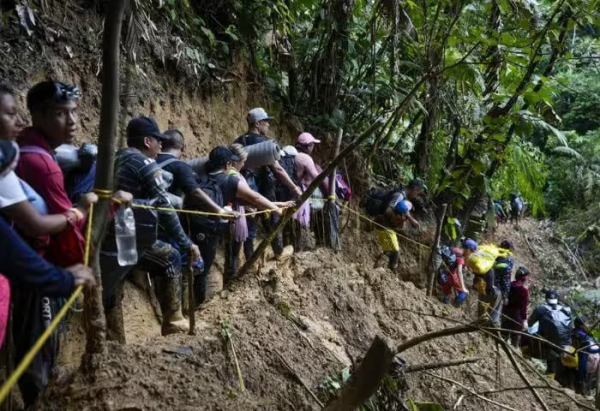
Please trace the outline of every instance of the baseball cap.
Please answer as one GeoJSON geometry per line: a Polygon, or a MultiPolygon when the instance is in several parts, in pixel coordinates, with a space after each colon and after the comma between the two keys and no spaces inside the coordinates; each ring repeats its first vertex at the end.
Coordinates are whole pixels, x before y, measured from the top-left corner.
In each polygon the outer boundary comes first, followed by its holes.
{"type": "Polygon", "coordinates": [[[238,161],[241,159],[231,151],[228,147],[224,146],[216,146],[209,154],[209,160],[212,165],[218,168],[223,167],[228,163],[234,161],[238,161]]]}
{"type": "Polygon", "coordinates": [[[317,144],[321,142],[321,140],[316,139],[313,135],[307,132],[304,132],[299,135],[297,139],[297,143],[303,145],[317,144]]]}
{"type": "Polygon", "coordinates": [[[501,242],[500,247],[501,248],[508,250],[514,250],[514,247],[511,241],[507,240],[505,240],[501,242]]]}
{"type": "Polygon", "coordinates": [[[395,207],[395,211],[400,214],[407,214],[412,208],[412,204],[410,201],[406,200],[401,200],[403,201],[398,202],[395,207]]]}
{"type": "Polygon", "coordinates": [[[260,121],[267,120],[272,120],[275,118],[273,117],[268,115],[266,111],[262,108],[260,107],[258,108],[254,108],[248,112],[247,117],[247,122],[250,124],[254,124],[260,121]]]}
{"type": "Polygon", "coordinates": [[[146,137],[153,137],[157,139],[163,141],[168,139],[161,133],[157,123],[153,118],[144,116],[139,116],[141,117],[134,118],[128,123],[127,128],[127,139],[134,139],[146,137]]]}
{"type": "Polygon", "coordinates": [[[519,267],[515,275],[515,278],[518,279],[522,279],[528,276],[530,276],[530,273],[528,269],[524,267],[520,266],[522,267],[519,267]]]}
{"type": "Polygon", "coordinates": [[[424,185],[423,181],[417,178],[412,180],[411,180],[408,185],[408,188],[411,189],[424,189],[424,185]]]}
{"type": "Polygon", "coordinates": [[[558,304],[558,296],[556,291],[554,290],[550,290],[546,292],[545,297],[548,304],[558,304]]]}
{"type": "Polygon", "coordinates": [[[463,243],[463,248],[473,251],[477,251],[478,247],[478,244],[473,239],[467,238],[463,243]]]}

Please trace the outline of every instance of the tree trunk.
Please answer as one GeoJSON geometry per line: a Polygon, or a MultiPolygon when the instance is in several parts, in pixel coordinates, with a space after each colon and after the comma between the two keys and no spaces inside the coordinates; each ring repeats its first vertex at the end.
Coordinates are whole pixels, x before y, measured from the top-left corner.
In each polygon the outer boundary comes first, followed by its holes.
{"type": "Polygon", "coordinates": [[[92,231],[93,268],[98,283],[98,287],[86,291],[85,299],[86,347],[86,355],[101,354],[106,352],[106,322],[102,300],[102,285],[99,260],[99,255],[101,244],[106,232],[107,223],[112,205],[111,196],[113,186],[115,138],[119,104],[119,81],[120,37],[123,17],[126,6],[128,0],[111,0],[107,13],[104,26],[103,51],[103,70],[102,101],[100,121],[100,132],[98,146],[98,159],[95,183],[95,191],[99,193],[100,200],[94,208],[92,231]]]}
{"type": "Polygon", "coordinates": [[[359,367],[349,380],[340,391],[338,397],[332,400],[322,411],[338,411],[355,410],[378,390],[380,383],[388,372],[394,357],[394,351],[384,340],[377,336],[372,343],[359,367]]]}

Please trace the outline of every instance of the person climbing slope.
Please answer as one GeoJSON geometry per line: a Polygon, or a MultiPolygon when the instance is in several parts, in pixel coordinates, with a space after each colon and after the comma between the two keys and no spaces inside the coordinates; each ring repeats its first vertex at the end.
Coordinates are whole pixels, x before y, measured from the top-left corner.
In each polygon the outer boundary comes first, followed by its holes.
{"type": "Polygon", "coordinates": [[[557,292],[553,290],[548,290],[545,296],[545,303],[537,306],[528,319],[528,324],[532,327],[535,323],[539,322],[538,334],[543,338],[549,341],[552,345],[545,343],[543,347],[543,354],[547,364],[546,374],[554,378],[555,374],[559,373],[561,352],[559,347],[571,346],[571,331],[573,324],[573,320],[570,308],[559,304],[557,292]]]}
{"type": "MultiPolygon", "coordinates": [[[[250,188],[259,193],[272,202],[277,201],[275,190],[275,182],[278,181],[288,187],[295,197],[301,196],[302,192],[285,170],[277,161],[274,164],[253,169],[245,168],[242,172],[250,188]]],[[[266,113],[265,109],[259,107],[249,111],[246,118],[248,126],[248,131],[244,134],[235,139],[234,143],[239,144],[245,147],[265,142],[269,140],[267,136],[270,128],[270,121],[274,119],[266,113]]],[[[247,219],[249,235],[249,239],[255,239],[257,235],[256,219],[260,219],[266,232],[271,231],[276,225],[279,220],[279,215],[276,213],[272,213],[268,217],[264,215],[257,217],[250,217],[247,219]]],[[[271,244],[275,257],[279,259],[291,255],[293,251],[291,247],[285,248],[285,254],[281,235],[277,235],[271,244]]]]}
{"type": "Polygon", "coordinates": [[[439,269],[438,279],[444,296],[441,301],[446,304],[450,303],[451,296],[454,290],[455,297],[454,304],[459,307],[464,301],[469,293],[465,284],[463,274],[463,269],[465,262],[462,250],[458,248],[451,248],[446,246],[441,249],[442,264],[439,269]]]}
{"type": "Polygon", "coordinates": [[[424,191],[424,187],[421,180],[415,179],[411,181],[406,190],[402,185],[390,190],[371,189],[363,205],[367,214],[373,217],[380,226],[377,232],[379,242],[382,248],[384,253],[388,258],[388,268],[395,270],[399,263],[399,246],[397,237],[394,230],[401,230],[404,226],[405,221],[409,221],[414,227],[420,227],[419,223],[410,213],[413,207],[411,200],[419,197],[424,191]]]}
{"type": "MultiPolygon", "coordinates": [[[[524,267],[519,267],[515,275],[515,280],[511,283],[507,302],[502,311],[502,328],[505,330],[511,330],[521,332],[526,331],[528,327],[527,318],[527,313],[529,302],[529,293],[528,286],[530,273],[528,269],[524,267]]],[[[504,337],[509,338],[512,345],[516,347],[520,346],[521,335],[516,333],[504,332],[504,337]]]]}
{"type": "Polygon", "coordinates": [[[500,319],[502,303],[502,297],[500,292],[495,285],[495,280],[494,265],[500,251],[494,246],[488,245],[479,246],[474,240],[470,239],[463,240],[463,253],[466,260],[466,264],[470,271],[474,273],[474,278],[473,287],[477,291],[479,296],[478,311],[479,316],[489,315],[491,322],[496,326],[500,326],[500,319]]]}
{"type": "Polygon", "coordinates": [[[583,395],[587,395],[592,387],[592,382],[597,376],[597,371],[600,364],[600,346],[589,330],[586,324],[588,319],[584,316],[576,318],[574,322],[574,328],[572,332],[572,340],[573,346],[577,351],[578,363],[575,380],[575,388],[576,392],[583,395]]]}
{"type": "Polygon", "coordinates": [[[500,245],[500,254],[496,259],[494,269],[495,285],[501,293],[503,301],[503,305],[507,305],[511,285],[512,275],[512,271],[514,264],[514,260],[511,256],[514,250],[513,244],[509,240],[504,240],[500,245]]]}

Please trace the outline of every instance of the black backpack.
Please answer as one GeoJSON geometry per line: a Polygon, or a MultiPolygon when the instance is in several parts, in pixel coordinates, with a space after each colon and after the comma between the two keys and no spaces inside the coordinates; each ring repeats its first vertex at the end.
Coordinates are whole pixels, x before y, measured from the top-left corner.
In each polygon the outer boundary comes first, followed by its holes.
{"type": "Polygon", "coordinates": [[[378,216],[384,214],[388,204],[391,200],[394,194],[399,193],[404,193],[404,187],[401,185],[397,187],[392,189],[385,189],[371,188],[368,193],[364,202],[364,208],[367,214],[371,216],[378,216]]]}
{"type": "Polygon", "coordinates": [[[215,176],[205,175],[200,179],[199,183],[200,189],[210,197],[215,203],[221,207],[225,206],[224,205],[224,198],[221,186],[215,176]]]}
{"type": "MultiPolygon", "coordinates": [[[[286,154],[280,158],[279,163],[286,172],[293,182],[298,185],[299,183],[298,179],[295,172],[295,155],[286,154]]],[[[275,184],[276,193],[278,201],[286,201],[291,200],[294,196],[289,187],[288,187],[278,180],[277,180],[275,184]]]]}
{"type": "Polygon", "coordinates": [[[442,267],[452,270],[456,267],[457,263],[457,258],[456,254],[451,248],[447,246],[443,246],[441,249],[440,253],[442,258],[443,263],[442,267]]]}

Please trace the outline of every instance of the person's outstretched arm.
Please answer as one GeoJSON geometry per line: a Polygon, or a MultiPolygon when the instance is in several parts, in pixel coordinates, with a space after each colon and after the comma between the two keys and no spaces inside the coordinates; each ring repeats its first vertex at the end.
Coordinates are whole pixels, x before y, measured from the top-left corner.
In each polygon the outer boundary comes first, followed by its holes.
{"type": "Polygon", "coordinates": [[[69,268],[72,273],[54,266],[49,263],[41,257],[23,241],[19,235],[12,230],[4,220],[0,217],[0,241],[2,245],[0,249],[0,264],[2,272],[11,283],[30,286],[38,289],[42,293],[50,297],[69,297],[76,285],[94,285],[95,281],[90,269],[80,265],[69,268]]]}

